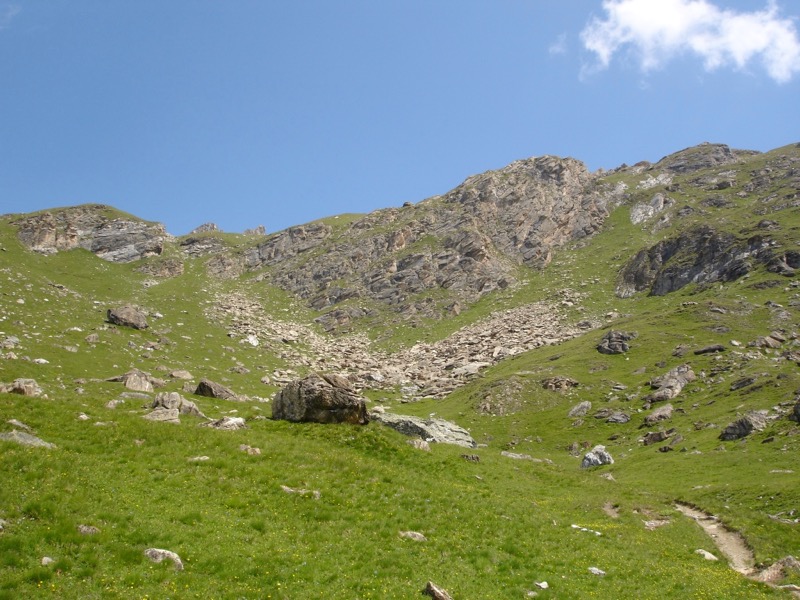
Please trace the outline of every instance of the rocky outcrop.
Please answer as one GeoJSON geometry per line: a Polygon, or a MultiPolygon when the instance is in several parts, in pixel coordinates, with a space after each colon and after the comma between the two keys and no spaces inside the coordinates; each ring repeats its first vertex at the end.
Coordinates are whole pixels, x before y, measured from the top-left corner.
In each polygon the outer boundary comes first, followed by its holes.
{"type": "Polygon", "coordinates": [[[679,174],[685,174],[709,168],[734,164],[746,157],[756,153],[752,151],[742,150],[733,150],[729,146],[722,144],[703,143],[671,154],[663,158],[650,168],[654,171],[664,171],[679,174]]]}
{"type": "Polygon", "coordinates": [[[663,375],[655,378],[650,381],[650,385],[655,391],[644,398],[647,405],[657,402],[666,401],[676,398],[687,384],[695,380],[696,376],[690,365],[686,364],[674,368],[663,375]]]}
{"type": "Polygon", "coordinates": [[[10,393],[33,397],[37,397],[41,396],[43,392],[36,380],[28,378],[17,378],[11,384],[4,383],[0,383],[0,393],[10,393]]]}
{"type": "Polygon", "coordinates": [[[719,437],[722,441],[728,441],[740,439],[746,437],[756,431],[761,431],[766,427],[767,421],[767,415],[766,411],[751,411],[724,428],[719,437]]]}
{"type": "Polygon", "coordinates": [[[272,418],[295,422],[340,423],[365,424],[367,420],[365,399],[358,394],[343,377],[332,375],[311,375],[303,379],[292,382],[277,393],[273,402],[272,418]]]}
{"type": "MultiPolygon", "coordinates": [[[[415,297],[433,289],[448,289],[448,305],[455,299],[471,301],[492,290],[505,288],[516,283],[515,264],[543,267],[550,261],[553,249],[596,232],[607,215],[608,192],[597,187],[594,178],[578,160],[545,156],[518,161],[500,170],[487,172],[470,178],[449,193],[404,208],[375,211],[342,227],[333,227],[330,221],[313,223],[279,232],[256,246],[244,249],[234,257],[244,269],[270,268],[263,277],[306,300],[313,307],[320,310],[355,298],[368,298],[405,310],[415,297]]],[[[444,305],[426,316],[443,317],[444,305]]]]}
{"type": "Polygon", "coordinates": [[[125,263],[162,253],[167,236],[163,225],[139,220],[102,205],[85,205],[35,214],[13,222],[18,228],[20,241],[31,250],[46,254],[77,248],[83,248],[108,261],[125,263]]]}
{"type": "Polygon", "coordinates": [[[612,330],[604,335],[597,347],[598,352],[605,354],[622,354],[629,351],[630,347],[628,343],[638,335],[634,332],[628,332],[612,330]]]}
{"type": "Polygon", "coordinates": [[[753,269],[755,261],[770,265],[774,259],[771,240],[757,235],[744,241],[728,233],[720,232],[709,226],[700,226],[672,238],[661,241],[649,248],[641,250],[628,262],[619,275],[616,292],[619,297],[626,298],[638,292],[647,291],[650,295],[661,296],[677,290],[691,283],[702,284],[733,281],[745,275],[753,269]]]}
{"type": "Polygon", "coordinates": [[[429,418],[425,419],[406,415],[401,415],[379,411],[371,411],[369,420],[383,424],[405,435],[418,437],[428,442],[451,444],[472,448],[478,446],[467,430],[447,420],[436,418],[429,418]]]}

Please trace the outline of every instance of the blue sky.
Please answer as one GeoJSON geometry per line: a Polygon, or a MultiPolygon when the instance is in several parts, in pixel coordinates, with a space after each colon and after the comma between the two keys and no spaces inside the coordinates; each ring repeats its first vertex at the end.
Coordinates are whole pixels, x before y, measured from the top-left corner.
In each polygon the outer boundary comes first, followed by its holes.
{"type": "Polygon", "coordinates": [[[547,154],[574,156],[593,170],[649,160],[707,140],[762,151],[800,141],[800,4],[795,0],[331,0],[138,0],[130,3],[101,0],[0,0],[0,214],[86,203],[107,203],[146,219],[163,222],[177,236],[208,220],[233,233],[262,223],[271,232],[333,214],[370,211],[444,193],[470,175],[503,166],[516,159],[547,154]]]}

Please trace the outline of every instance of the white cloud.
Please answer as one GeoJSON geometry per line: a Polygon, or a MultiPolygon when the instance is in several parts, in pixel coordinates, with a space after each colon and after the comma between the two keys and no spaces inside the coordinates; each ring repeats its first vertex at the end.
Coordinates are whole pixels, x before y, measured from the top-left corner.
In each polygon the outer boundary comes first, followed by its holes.
{"type": "Polygon", "coordinates": [[[751,12],[739,12],[718,7],[707,0],[603,0],[606,19],[593,18],[581,32],[581,39],[585,47],[596,54],[599,68],[607,68],[615,54],[625,49],[632,50],[643,71],[649,71],[660,67],[677,55],[689,53],[699,56],[707,70],[729,67],[741,70],[754,61],[760,62],[771,78],[780,83],[788,82],[800,69],[800,40],[793,20],[779,16],[779,10],[774,0],[770,0],[763,10],[751,12]]]}
{"type": "Polygon", "coordinates": [[[0,30],[7,29],[13,19],[21,10],[20,6],[13,4],[4,4],[0,6],[0,30]]]}

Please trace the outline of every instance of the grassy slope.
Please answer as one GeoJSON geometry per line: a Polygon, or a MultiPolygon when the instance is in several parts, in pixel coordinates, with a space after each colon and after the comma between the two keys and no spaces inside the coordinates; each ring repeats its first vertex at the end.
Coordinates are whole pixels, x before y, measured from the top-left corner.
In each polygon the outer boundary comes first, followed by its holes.
{"type": "MultiPolygon", "coordinates": [[[[207,323],[202,309],[215,292],[235,288],[236,282],[209,282],[200,262],[189,261],[184,276],[145,288],[135,265],[111,265],[79,250],[45,258],[20,249],[9,227],[0,223],[1,338],[15,334],[23,340],[16,355],[50,360],[46,366],[23,360],[0,360],[0,381],[34,376],[49,398],[0,397],[0,421],[15,418],[30,425],[40,437],[58,445],[58,450],[28,449],[0,441],[0,518],[8,523],[0,538],[0,598],[55,597],[411,598],[432,578],[458,598],[519,598],[544,579],[552,586],[539,597],[758,598],[777,594],[734,573],[723,563],[704,562],[693,549],[715,550],[700,529],[671,508],[675,499],[695,503],[744,533],[762,564],[797,553],[797,526],[782,524],[766,516],[800,508],[795,473],[772,473],[794,469],[800,443],[785,419],[742,443],[719,442],[719,429],[745,410],[791,401],[798,386],[797,366],[767,352],[747,360],[730,350],[720,356],[671,356],[678,343],[695,347],[737,339],[745,343],[778,327],[793,328],[765,304],[769,299],[787,307],[797,292],[786,284],[759,290],[753,284],[777,278],[764,272],[712,290],[690,287],[666,297],[617,299],[610,276],[633,251],[671,232],[651,233],[631,225],[622,206],[590,246],[564,251],[543,273],[531,273],[524,289],[492,296],[427,334],[437,337],[496,308],[557,296],[567,286],[586,293],[585,310],[574,317],[601,319],[612,309],[622,313],[612,327],[639,333],[627,356],[601,356],[593,348],[604,331],[595,331],[557,347],[545,347],[502,363],[446,400],[402,406],[402,411],[424,415],[435,412],[468,427],[480,443],[478,463],[464,461],[461,447],[435,446],[430,454],[411,449],[400,435],[375,425],[331,427],[251,420],[245,432],[221,432],[200,428],[187,416],[179,427],[142,421],[144,411],[132,400],[113,411],[103,406],[121,393],[121,385],[88,380],[116,375],[133,366],[155,373],[158,364],[208,376],[250,395],[268,395],[258,380],[263,372],[282,364],[280,357],[229,341],[223,323],[207,323]],[[674,405],[685,410],[670,423],[685,439],[674,453],[640,445],[641,406],[649,378],[687,361],[708,375],[687,387],[674,405]],[[144,332],[104,327],[105,308],[131,300],[165,315],[144,332]],[[615,426],[589,417],[577,428],[565,414],[581,399],[633,413],[631,423],[615,426]],[[565,448],[574,441],[605,444],[617,460],[614,466],[585,472],[565,448]],[[480,415],[475,407],[490,393],[501,397],[506,389],[524,408],[507,416],[480,415]],[[177,574],[169,564],[152,565],[142,554],[147,547],[169,548],[183,557],[187,570],[177,574]],[[554,374],[573,376],[582,385],[565,395],[541,389],[541,378],[554,374]],[[321,491],[321,499],[285,494],[280,485],[321,491]],[[553,462],[514,461],[499,454],[504,448],[553,462]],[[399,530],[421,530],[430,540],[420,544],[399,538],[399,530]],[[758,375],[755,385],[730,393],[730,383],[746,375],[758,375]],[[641,521],[662,515],[670,524],[648,532],[641,521]],[[98,536],[79,536],[78,523],[100,527],[98,536]],[[245,376],[227,371],[238,360],[253,371],[245,376]],[[83,338],[96,329],[102,341],[93,348],[83,338]],[[240,443],[262,448],[260,457],[239,450],[240,443]],[[619,518],[611,518],[601,508],[608,503],[619,507],[619,518]],[[607,571],[605,578],[589,574],[591,565],[607,571]],[[43,555],[57,559],[53,566],[39,566],[43,555]],[[571,528],[572,523],[603,533],[599,535],[571,528]],[[694,428],[697,422],[714,423],[718,428],[694,428]],[[208,462],[188,462],[188,458],[209,455],[208,462]],[[612,391],[613,383],[625,383],[626,391],[612,391]]],[[[237,404],[193,397],[208,416],[269,414],[268,404],[237,404]]],[[[291,301],[276,291],[248,284],[269,311],[278,316],[291,301]]],[[[798,222],[795,211],[778,214],[787,236],[798,222]]],[[[726,220],[740,229],[747,212],[727,208],[726,220]]]]}

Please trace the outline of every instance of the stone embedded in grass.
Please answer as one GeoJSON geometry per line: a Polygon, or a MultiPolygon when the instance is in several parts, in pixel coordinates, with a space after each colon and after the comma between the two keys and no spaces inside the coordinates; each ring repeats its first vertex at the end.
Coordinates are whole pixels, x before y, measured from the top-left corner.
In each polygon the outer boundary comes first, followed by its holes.
{"type": "Polygon", "coordinates": [[[663,375],[655,378],[651,380],[650,386],[657,391],[650,394],[644,399],[646,404],[673,399],[678,396],[686,385],[696,379],[696,376],[690,365],[685,364],[674,368],[663,375]]]}
{"type": "Polygon", "coordinates": [[[155,422],[159,422],[176,424],[180,424],[179,411],[177,408],[166,408],[160,407],[147,414],[142,416],[144,419],[155,422]]]}
{"type": "Polygon", "coordinates": [[[130,305],[126,305],[121,307],[107,310],[107,319],[110,323],[121,326],[129,327],[141,330],[146,329],[148,325],[144,312],[130,305]]]}
{"type": "Polygon", "coordinates": [[[196,395],[218,399],[237,401],[241,401],[243,399],[230,389],[220,384],[204,378],[203,377],[197,386],[194,392],[196,395]]]}
{"type": "Polygon", "coordinates": [[[409,539],[413,541],[422,542],[426,542],[427,538],[421,533],[414,531],[400,531],[398,535],[402,538],[409,539]]]}
{"type": "Polygon", "coordinates": [[[452,600],[452,598],[448,592],[431,581],[428,581],[422,593],[431,597],[435,600],[452,600]]]}
{"type": "Polygon", "coordinates": [[[731,423],[723,429],[719,437],[722,441],[730,441],[740,439],[745,437],[756,431],[761,431],[767,426],[767,411],[763,410],[751,411],[739,419],[731,423]]]}
{"type": "Polygon", "coordinates": [[[201,426],[211,427],[211,428],[228,431],[238,430],[247,428],[246,423],[244,418],[240,417],[235,417],[225,416],[220,419],[201,424],[201,426]]]}
{"type": "Polygon", "coordinates": [[[602,576],[606,575],[606,572],[596,567],[589,567],[589,572],[594,575],[598,576],[602,576]]]}
{"type": "Polygon", "coordinates": [[[0,393],[10,393],[17,394],[29,397],[38,397],[42,395],[42,390],[36,380],[28,378],[17,378],[11,384],[0,383],[0,393]]]}
{"type": "Polygon", "coordinates": [[[100,533],[100,529],[95,526],[89,525],[81,524],[77,526],[78,532],[82,535],[96,535],[100,533]]]}
{"type": "Polygon", "coordinates": [[[644,420],[646,425],[650,426],[659,422],[671,419],[673,412],[673,405],[669,403],[659,407],[646,416],[644,420]]]}
{"type": "Polygon", "coordinates": [[[603,336],[597,347],[597,351],[603,354],[622,354],[630,350],[629,341],[637,337],[636,332],[628,332],[612,330],[603,336]]]}
{"type": "Polygon", "coordinates": [[[379,422],[401,433],[411,436],[417,436],[429,442],[452,444],[470,448],[477,448],[477,443],[471,436],[468,431],[452,422],[437,418],[423,418],[405,415],[399,415],[391,413],[372,411],[370,415],[370,420],[379,422]]]}
{"type": "Polygon", "coordinates": [[[581,468],[589,468],[614,463],[613,457],[608,453],[603,445],[596,445],[592,450],[585,454],[581,464],[581,468]]]}
{"type": "Polygon", "coordinates": [[[301,488],[294,488],[284,485],[280,485],[281,489],[286,493],[291,494],[296,494],[302,496],[309,496],[318,501],[321,497],[321,492],[317,490],[309,490],[301,488]]]}
{"type": "Polygon", "coordinates": [[[48,566],[56,562],[54,558],[47,556],[42,557],[42,558],[40,562],[41,566],[48,566]]]}
{"type": "Polygon", "coordinates": [[[192,380],[194,378],[191,372],[187,370],[182,370],[174,370],[169,373],[169,376],[174,379],[188,380],[192,380]]]}
{"type": "Polygon", "coordinates": [[[717,561],[718,559],[716,556],[709,552],[703,549],[697,549],[696,548],[695,553],[701,556],[706,560],[711,561],[717,561]]]}
{"type": "Polygon", "coordinates": [[[176,409],[182,414],[206,418],[204,414],[199,409],[195,403],[186,399],[177,392],[162,392],[157,394],[150,407],[155,409],[159,408],[176,409]]]}
{"type": "Polygon", "coordinates": [[[431,450],[430,446],[428,442],[422,439],[417,438],[415,439],[407,440],[407,444],[419,450],[430,452],[431,450]]]}
{"type": "Polygon", "coordinates": [[[49,449],[55,449],[56,445],[45,441],[28,433],[15,430],[9,433],[0,433],[0,440],[10,441],[24,446],[33,447],[41,447],[49,449]]]}
{"type": "Polygon", "coordinates": [[[541,386],[545,389],[560,392],[565,392],[579,386],[579,382],[578,381],[565,376],[555,376],[544,379],[541,386]]]}
{"type": "Polygon", "coordinates": [[[32,428],[26,424],[16,419],[11,419],[6,422],[16,428],[23,430],[27,432],[32,432],[32,428]]]}
{"type": "Polygon", "coordinates": [[[583,401],[573,407],[568,414],[568,417],[572,418],[585,416],[592,407],[592,403],[589,401],[583,401]]]}
{"type": "Polygon", "coordinates": [[[241,444],[239,447],[240,451],[242,451],[249,455],[261,455],[261,451],[260,448],[250,446],[246,444],[241,444]]]}
{"type": "Polygon", "coordinates": [[[159,563],[163,562],[165,560],[169,560],[173,562],[176,571],[180,571],[184,570],[184,565],[179,555],[172,551],[163,549],[149,548],[144,551],[144,553],[152,562],[159,563]]]}

